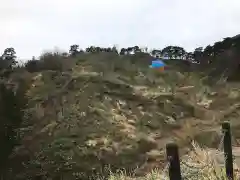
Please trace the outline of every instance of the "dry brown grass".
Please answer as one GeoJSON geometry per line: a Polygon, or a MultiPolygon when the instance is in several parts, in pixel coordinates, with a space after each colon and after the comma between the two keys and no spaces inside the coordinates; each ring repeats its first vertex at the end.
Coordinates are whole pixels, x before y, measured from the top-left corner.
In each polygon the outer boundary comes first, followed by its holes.
{"type": "MultiPolygon", "coordinates": [[[[220,153],[216,151],[211,151],[207,149],[200,148],[195,142],[192,143],[193,147],[193,150],[183,157],[183,159],[181,162],[181,173],[183,179],[188,180],[223,180],[227,180],[226,172],[225,171],[224,164],[220,163],[218,160],[219,157],[215,156],[220,153]]],[[[137,179],[142,180],[167,180],[169,179],[167,171],[167,166],[163,169],[155,169],[150,172],[143,177],[139,177],[135,178],[127,175],[126,172],[122,171],[120,173],[116,174],[111,174],[108,178],[108,180],[133,180],[137,179]]],[[[234,162],[234,179],[239,179],[240,177],[239,168],[234,162]]]]}

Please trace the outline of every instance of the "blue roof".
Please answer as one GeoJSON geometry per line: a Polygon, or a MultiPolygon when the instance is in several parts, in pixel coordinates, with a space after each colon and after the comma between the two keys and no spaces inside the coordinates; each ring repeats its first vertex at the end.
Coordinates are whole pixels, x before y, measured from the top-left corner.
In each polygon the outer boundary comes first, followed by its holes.
{"type": "Polygon", "coordinates": [[[156,60],[152,61],[152,63],[150,67],[154,68],[158,68],[166,66],[165,65],[165,63],[161,60],[156,60]]]}

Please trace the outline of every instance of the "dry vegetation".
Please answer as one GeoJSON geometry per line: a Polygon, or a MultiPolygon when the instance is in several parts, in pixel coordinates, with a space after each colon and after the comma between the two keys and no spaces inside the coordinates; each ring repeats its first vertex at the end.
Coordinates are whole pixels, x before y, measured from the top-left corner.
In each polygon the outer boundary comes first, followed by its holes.
{"type": "Polygon", "coordinates": [[[30,73],[26,75],[31,79],[31,87],[27,94],[30,100],[26,114],[26,121],[20,131],[23,138],[22,145],[16,148],[11,158],[14,166],[9,174],[9,179],[35,179],[39,177],[46,179],[91,179],[103,178],[111,180],[136,179],[167,179],[166,172],[162,171],[166,167],[165,144],[173,140],[179,145],[182,162],[183,175],[187,179],[223,179],[222,164],[213,154],[218,154],[213,149],[218,147],[221,140],[220,123],[225,120],[230,120],[233,127],[233,145],[237,146],[240,135],[239,128],[240,124],[238,120],[239,112],[240,84],[220,83],[210,86],[203,83],[204,76],[196,73],[176,71],[175,67],[170,64],[168,70],[161,73],[148,68],[148,61],[140,60],[137,64],[133,56],[122,57],[106,53],[95,55],[90,54],[82,55],[73,60],[71,67],[61,71],[51,70],[30,73]],[[198,144],[205,149],[200,148],[198,144]]]}

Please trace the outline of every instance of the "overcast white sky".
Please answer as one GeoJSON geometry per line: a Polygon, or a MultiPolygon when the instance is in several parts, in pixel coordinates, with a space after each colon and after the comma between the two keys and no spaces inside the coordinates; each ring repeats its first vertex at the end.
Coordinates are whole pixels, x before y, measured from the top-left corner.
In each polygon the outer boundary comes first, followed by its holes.
{"type": "Polygon", "coordinates": [[[240,0],[139,0],[0,0],[0,53],[7,47],[14,47],[20,59],[30,58],[33,56],[39,56],[43,50],[52,49],[57,46],[61,49],[68,50],[71,44],[78,44],[83,48],[91,45],[110,46],[116,44],[120,47],[137,45],[152,48],[163,48],[168,45],[179,45],[183,47],[187,50],[191,50],[199,46],[205,46],[221,39],[227,36],[233,36],[240,33],[240,0]]]}

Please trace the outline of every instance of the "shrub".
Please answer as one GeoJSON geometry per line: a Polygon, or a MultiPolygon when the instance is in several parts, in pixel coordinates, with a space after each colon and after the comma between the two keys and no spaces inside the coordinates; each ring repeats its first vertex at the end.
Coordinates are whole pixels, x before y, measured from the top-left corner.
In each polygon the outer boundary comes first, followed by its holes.
{"type": "Polygon", "coordinates": [[[48,70],[59,71],[61,72],[71,68],[74,63],[75,65],[75,61],[73,59],[65,57],[64,53],[47,52],[41,55],[39,60],[29,60],[25,65],[26,70],[30,72],[38,72],[44,70],[48,70]]]}
{"type": "Polygon", "coordinates": [[[9,85],[2,83],[0,85],[0,141],[1,146],[0,153],[0,173],[1,177],[4,177],[4,173],[6,172],[8,159],[12,152],[14,147],[18,144],[19,140],[18,133],[17,134],[18,129],[19,129],[24,117],[24,110],[27,104],[27,100],[25,96],[26,88],[25,84],[23,83],[18,85],[17,90],[15,90],[12,88],[8,87],[9,85]]]}
{"type": "Polygon", "coordinates": [[[37,60],[30,60],[26,62],[25,67],[27,71],[32,73],[33,72],[38,72],[42,70],[43,69],[41,61],[37,60]]]}
{"type": "Polygon", "coordinates": [[[8,69],[12,69],[10,68],[11,66],[11,62],[7,61],[9,60],[4,60],[4,59],[0,57],[0,70],[8,69]]]}
{"type": "Polygon", "coordinates": [[[62,56],[61,55],[57,53],[48,52],[43,54],[40,57],[40,63],[41,61],[40,65],[42,62],[42,68],[45,70],[53,70],[62,71],[63,65],[61,61],[62,60],[62,56]]]}

